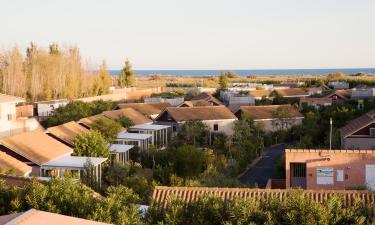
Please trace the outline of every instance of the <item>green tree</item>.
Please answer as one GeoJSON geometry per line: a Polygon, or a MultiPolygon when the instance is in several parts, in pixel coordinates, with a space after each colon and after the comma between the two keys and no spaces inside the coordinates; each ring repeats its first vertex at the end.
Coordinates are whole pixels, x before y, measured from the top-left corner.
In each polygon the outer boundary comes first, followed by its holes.
{"type": "Polygon", "coordinates": [[[292,115],[291,113],[287,108],[283,107],[278,107],[272,114],[273,118],[275,119],[273,122],[273,126],[275,126],[278,130],[290,128],[290,122],[293,120],[291,119],[292,115]]]}
{"type": "Polygon", "coordinates": [[[119,83],[120,87],[124,88],[125,87],[130,87],[134,85],[135,83],[135,75],[131,65],[128,59],[125,61],[125,65],[123,68],[120,72],[119,77],[119,83]]]}
{"type": "Polygon", "coordinates": [[[80,134],[74,139],[72,143],[74,147],[74,155],[80,156],[95,157],[109,157],[108,142],[102,137],[101,133],[95,130],[91,130],[88,132],[80,134]]]}
{"type": "Polygon", "coordinates": [[[220,77],[219,78],[219,89],[222,90],[226,90],[228,89],[228,85],[229,81],[228,77],[225,73],[221,73],[220,77]]]}
{"type": "Polygon", "coordinates": [[[99,68],[98,75],[96,83],[96,87],[97,91],[96,91],[98,95],[107,94],[109,91],[109,87],[111,86],[112,82],[111,77],[108,72],[107,66],[105,61],[103,61],[99,68]]]}
{"type": "Polygon", "coordinates": [[[186,145],[184,146],[178,147],[175,151],[174,165],[177,175],[182,177],[185,178],[190,178],[197,177],[202,171],[202,170],[205,160],[203,152],[195,147],[190,145],[186,145]]]}
{"type": "Polygon", "coordinates": [[[121,125],[121,124],[114,120],[103,117],[102,117],[93,122],[91,126],[92,129],[95,130],[99,131],[102,136],[108,143],[112,142],[116,138],[118,134],[123,128],[121,125]]]}
{"type": "Polygon", "coordinates": [[[208,126],[201,121],[187,121],[182,125],[180,130],[177,135],[178,141],[179,143],[184,144],[199,146],[205,145],[207,142],[208,137],[209,133],[209,129],[208,126]]]}
{"type": "Polygon", "coordinates": [[[117,120],[122,126],[122,127],[127,128],[132,127],[130,126],[134,126],[134,122],[130,119],[128,117],[124,116],[121,115],[117,120]]]}

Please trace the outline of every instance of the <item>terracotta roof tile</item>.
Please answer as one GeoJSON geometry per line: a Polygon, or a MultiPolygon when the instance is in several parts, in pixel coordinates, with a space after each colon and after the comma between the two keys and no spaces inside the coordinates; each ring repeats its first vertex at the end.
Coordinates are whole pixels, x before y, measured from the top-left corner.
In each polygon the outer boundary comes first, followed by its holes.
{"type": "MultiPolygon", "coordinates": [[[[236,188],[199,187],[174,187],[156,186],[152,196],[153,204],[161,204],[162,206],[167,207],[170,196],[174,195],[179,198],[184,202],[190,202],[198,200],[201,197],[208,195],[219,197],[228,200],[238,197],[245,199],[252,199],[261,200],[274,197],[278,198],[283,202],[287,198],[289,190],[267,189],[236,188]]],[[[366,204],[371,204],[375,203],[375,192],[365,191],[338,191],[320,190],[322,191],[305,190],[304,193],[306,197],[312,199],[310,200],[318,201],[322,199],[328,199],[337,194],[344,196],[344,205],[349,205],[353,203],[354,199],[358,198],[366,204]]]]}
{"type": "Polygon", "coordinates": [[[233,119],[237,119],[231,111],[227,108],[223,106],[201,106],[197,107],[171,107],[166,109],[166,112],[173,118],[177,121],[187,121],[208,120],[212,120],[233,119]]]}
{"type": "Polygon", "coordinates": [[[279,108],[283,108],[287,110],[290,112],[292,117],[303,117],[303,115],[295,108],[291,105],[263,105],[261,106],[240,106],[240,111],[241,109],[242,113],[246,113],[251,116],[252,119],[256,120],[269,119],[273,119],[273,113],[279,108]]]}
{"type": "Polygon", "coordinates": [[[0,141],[0,143],[18,154],[28,159],[37,165],[41,165],[49,161],[68,154],[72,153],[73,149],[70,148],[64,144],[56,140],[45,133],[41,131],[34,131],[3,138],[0,141]]]}
{"type": "Polygon", "coordinates": [[[7,171],[11,170],[15,172],[15,175],[20,176],[25,176],[31,172],[32,168],[23,162],[22,162],[3,152],[0,152],[0,169],[7,171]]]}
{"type": "Polygon", "coordinates": [[[48,128],[47,130],[52,134],[55,136],[68,143],[71,143],[79,134],[88,132],[89,130],[84,127],[76,122],[72,121],[58,126],[48,128]]]}

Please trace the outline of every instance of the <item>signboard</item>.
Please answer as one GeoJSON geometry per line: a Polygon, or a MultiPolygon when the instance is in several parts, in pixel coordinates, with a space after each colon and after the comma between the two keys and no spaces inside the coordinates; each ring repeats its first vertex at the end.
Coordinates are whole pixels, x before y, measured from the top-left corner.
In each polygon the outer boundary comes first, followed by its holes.
{"type": "Polygon", "coordinates": [[[339,181],[344,181],[344,171],[342,170],[336,170],[336,180],[339,181]]]}
{"type": "Polygon", "coordinates": [[[317,170],[317,184],[328,185],[328,184],[332,184],[334,183],[333,174],[333,168],[331,167],[318,167],[317,170]]]}

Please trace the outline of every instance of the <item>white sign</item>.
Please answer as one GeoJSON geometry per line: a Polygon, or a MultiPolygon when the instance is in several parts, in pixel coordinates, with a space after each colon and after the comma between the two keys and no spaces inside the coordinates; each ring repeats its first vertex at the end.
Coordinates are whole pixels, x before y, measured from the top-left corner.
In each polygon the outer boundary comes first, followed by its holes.
{"type": "Polygon", "coordinates": [[[336,180],[339,181],[344,181],[344,171],[342,170],[336,170],[336,180]]]}
{"type": "Polygon", "coordinates": [[[334,183],[333,174],[333,168],[331,167],[318,167],[317,170],[317,184],[328,185],[328,184],[332,184],[334,183]]]}

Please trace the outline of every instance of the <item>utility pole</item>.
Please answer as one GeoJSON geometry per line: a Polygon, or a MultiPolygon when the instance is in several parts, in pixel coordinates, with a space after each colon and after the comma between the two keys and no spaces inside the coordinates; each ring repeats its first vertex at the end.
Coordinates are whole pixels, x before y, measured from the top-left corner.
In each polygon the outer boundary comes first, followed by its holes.
{"type": "Polygon", "coordinates": [[[330,118],[330,151],[332,148],[332,124],[333,126],[332,118],[330,118]]]}

